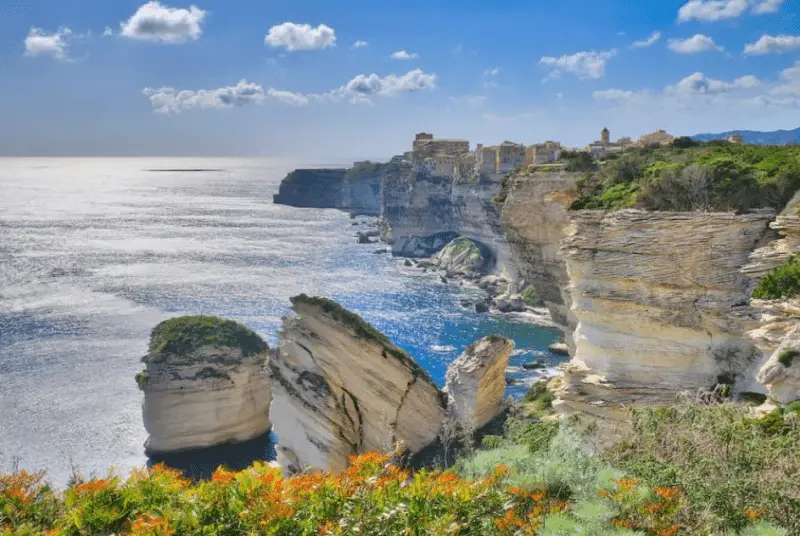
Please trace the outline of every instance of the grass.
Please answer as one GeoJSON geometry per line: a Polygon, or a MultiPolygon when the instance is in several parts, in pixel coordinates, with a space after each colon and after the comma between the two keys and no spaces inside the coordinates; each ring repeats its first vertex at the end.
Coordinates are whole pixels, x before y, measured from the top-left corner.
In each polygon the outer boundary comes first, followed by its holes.
{"type": "Polygon", "coordinates": [[[791,298],[797,296],[800,292],[800,258],[792,255],[785,263],[769,271],[766,276],[761,279],[753,291],[752,297],[758,299],[772,299],[791,298]]]}
{"type": "Polygon", "coordinates": [[[167,320],[157,325],[151,333],[149,349],[152,354],[162,354],[183,355],[192,353],[205,346],[213,346],[240,349],[244,357],[261,354],[268,351],[268,346],[256,333],[236,322],[211,316],[184,316],[167,320]]]}
{"type": "Polygon", "coordinates": [[[531,307],[540,307],[544,303],[538,295],[535,286],[529,285],[521,292],[522,299],[526,306],[531,307]]]}
{"type": "Polygon", "coordinates": [[[586,173],[578,185],[579,199],[572,204],[572,210],[593,209],[616,210],[627,208],[667,211],[734,211],[741,212],[756,208],[771,208],[782,209],[800,186],[800,146],[758,146],[708,142],[686,147],[672,147],[633,149],[592,167],[583,156],[579,161],[575,155],[569,155],[568,165],[586,173]]]}

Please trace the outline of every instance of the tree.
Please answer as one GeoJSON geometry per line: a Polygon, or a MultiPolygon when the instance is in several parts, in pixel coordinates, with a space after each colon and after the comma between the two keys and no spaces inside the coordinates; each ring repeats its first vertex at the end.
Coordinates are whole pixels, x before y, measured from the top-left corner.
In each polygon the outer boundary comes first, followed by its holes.
{"type": "Polygon", "coordinates": [[[684,149],[691,148],[696,146],[700,144],[688,136],[680,136],[682,137],[675,138],[672,142],[672,147],[684,149]]]}

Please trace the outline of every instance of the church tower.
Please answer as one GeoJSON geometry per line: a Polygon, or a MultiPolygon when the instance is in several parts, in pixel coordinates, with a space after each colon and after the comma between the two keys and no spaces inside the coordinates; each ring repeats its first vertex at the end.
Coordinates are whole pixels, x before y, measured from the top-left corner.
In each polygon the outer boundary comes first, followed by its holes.
{"type": "Polygon", "coordinates": [[[610,143],[610,133],[608,129],[604,128],[601,133],[601,140],[603,145],[609,145],[610,143]]]}

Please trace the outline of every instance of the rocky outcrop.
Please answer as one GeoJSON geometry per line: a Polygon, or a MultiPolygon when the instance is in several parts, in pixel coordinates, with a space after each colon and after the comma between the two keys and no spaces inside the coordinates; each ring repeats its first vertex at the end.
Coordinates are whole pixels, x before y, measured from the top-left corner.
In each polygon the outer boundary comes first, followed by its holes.
{"type": "Polygon", "coordinates": [[[273,198],[273,203],[305,208],[336,208],[352,214],[378,216],[381,211],[381,184],[387,165],[367,162],[362,162],[349,169],[299,169],[292,172],[281,182],[278,193],[273,198]]]}
{"type": "Polygon", "coordinates": [[[500,219],[498,207],[492,200],[501,192],[501,183],[493,178],[473,177],[468,180],[449,177],[436,177],[413,173],[409,166],[386,174],[383,185],[382,212],[382,238],[393,246],[393,254],[401,256],[426,257],[434,254],[456,236],[463,236],[479,244],[491,254],[493,271],[513,279],[517,279],[517,273],[500,219]],[[447,240],[431,240],[435,237],[447,237],[447,240]]]}
{"type": "Polygon", "coordinates": [[[431,264],[437,268],[445,271],[448,277],[455,277],[478,278],[483,272],[488,262],[485,254],[480,246],[468,238],[462,237],[458,237],[450,242],[435,255],[431,260],[431,264]]]}
{"type": "Polygon", "coordinates": [[[147,366],[136,378],[144,394],[143,413],[144,426],[149,435],[146,445],[147,453],[167,453],[247,441],[265,434],[271,427],[269,417],[270,385],[266,374],[267,346],[260,337],[240,324],[212,317],[180,317],[162,322],[152,332],[148,354],[141,359],[147,366]]]}
{"type": "Polygon", "coordinates": [[[739,215],[728,213],[675,213],[628,210],[611,213],[589,210],[572,213],[562,249],[570,281],[567,287],[577,324],[574,334],[575,352],[557,391],[557,406],[562,412],[587,411],[613,416],[614,409],[629,403],[658,404],[674,403],[677,392],[711,388],[717,383],[735,383],[735,390],[745,389],[753,367],[760,359],[760,352],[744,335],[753,318],[748,304],[750,283],[740,270],[768,232],[772,211],[760,211],[739,215]]]}
{"type": "Polygon", "coordinates": [[[291,299],[298,318],[286,318],[280,333],[280,346],[270,362],[273,391],[271,414],[278,440],[278,460],[289,473],[309,468],[341,470],[348,465],[348,456],[365,451],[389,451],[395,442],[401,441],[410,452],[417,452],[435,441],[447,414],[445,397],[425,372],[406,354],[359,317],[327,299],[301,296],[291,299]]]}
{"type": "Polygon", "coordinates": [[[508,178],[502,210],[502,221],[513,258],[521,280],[535,287],[536,293],[550,311],[553,321],[567,333],[566,341],[571,341],[571,334],[577,323],[571,315],[569,294],[565,290],[569,280],[564,259],[558,254],[565,229],[569,222],[568,207],[575,197],[571,192],[581,175],[576,173],[556,172],[536,172],[531,174],[516,174],[508,178]]]}
{"type": "MultiPolygon", "coordinates": [[[[762,352],[764,363],[758,372],[757,379],[776,403],[786,404],[800,399],[800,359],[794,360],[793,353],[800,351],[800,299],[752,300],[751,305],[758,319],[758,326],[747,333],[762,352]]],[[[783,213],[769,226],[780,234],[780,238],[753,252],[748,265],[743,268],[743,272],[753,279],[754,285],[771,270],[785,263],[790,256],[800,254],[800,217],[791,213],[783,213]]]]}
{"type": "Polygon", "coordinates": [[[472,430],[476,430],[486,425],[503,411],[503,397],[506,386],[505,370],[514,345],[512,341],[499,336],[490,336],[479,340],[468,347],[465,351],[447,370],[445,391],[448,395],[451,414],[455,421],[472,430]]]}

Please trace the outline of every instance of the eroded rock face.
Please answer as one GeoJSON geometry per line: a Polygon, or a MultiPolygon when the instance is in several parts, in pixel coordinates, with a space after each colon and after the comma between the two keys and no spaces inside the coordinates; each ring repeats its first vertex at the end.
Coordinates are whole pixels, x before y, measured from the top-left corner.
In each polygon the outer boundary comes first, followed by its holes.
{"type": "Polygon", "coordinates": [[[209,317],[184,317],[166,321],[155,328],[151,337],[150,352],[141,359],[147,367],[136,378],[144,394],[143,413],[144,426],[149,435],[146,445],[147,453],[166,453],[246,441],[263,435],[270,429],[269,408],[271,393],[266,371],[268,346],[254,333],[237,323],[209,317]]]}
{"type": "Polygon", "coordinates": [[[506,198],[502,210],[502,220],[513,257],[521,278],[528,285],[534,285],[537,293],[551,313],[552,319],[566,334],[565,338],[568,342],[572,340],[572,332],[577,324],[570,311],[570,298],[565,289],[569,281],[565,261],[559,254],[565,227],[569,224],[568,208],[574,198],[570,191],[582,175],[575,173],[565,173],[537,172],[531,175],[516,175],[508,179],[506,198]]]}
{"type": "Polygon", "coordinates": [[[410,168],[398,168],[393,172],[387,173],[383,182],[382,213],[382,238],[393,245],[393,254],[416,257],[428,257],[436,253],[456,236],[465,236],[490,250],[494,264],[492,270],[511,279],[517,279],[517,273],[500,218],[499,210],[493,199],[502,191],[499,180],[475,177],[471,180],[457,180],[451,177],[433,177],[413,173],[410,168]],[[435,243],[434,235],[439,237],[449,235],[446,241],[438,243],[438,247],[426,247],[435,243]]]}
{"type": "Polygon", "coordinates": [[[365,162],[348,169],[341,168],[333,169],[299,169],[292,172],[284,178],[279,187],[279,191],[273,198],[274,203],[304,208],[335,208],[354,214],[374,216],[380,215],[381,207],[381,187],[383,176],[389,164],[376,164],[365,162]]]}
{"type": "MultiPolygon", "coordinates": [[[[762,352],[764,363],[758,372],[757,379],[773,400],[784,405],[800,399],[800,361],[786,356],[793,350],[800,350],[800,300],[796,298],[790,299],[752,300],[751,305],[758,319],[758,325],[747,334],[762,352]]],[[[771,242],[753,252],[748,265],[742,271],[753,279],[753,286],[772,269],[786,262],[790,256],[800,254],[800,217],[790,213],[777,217],[770,227],[779,233],[780,238],[771,242]]]]}
{"type": "Polygon", "coordinates": [[[490,336],[479,340],[469,346],[449,368],[446,375],[445,391],[448,395],[451,414],[456,421],[472,430],[482,428],[503,411],[503,397],[506,386],[505,370],[514,345],[512,341],[500,336],[490,336]]]}
{"type": "Polygon", "coordinates": [[[273,399],[270,413],[278,439],[278,460],[288,473],[308,468],[341,470],[347,466],[348,456],[365,451],[389,451],[395,442],[401,441],[410,452],[416,452],[434,442],[446,417],[445,397],[424,371],[406,354],[392,345],[385,337],[358,317],[329,300],[299,296],[291,300],[299,318],[286,318],[280,334],[280,347],[269,363],[273,380],[273,399]]]}
{"type": "Polygon", "coordinates": [[[737,390],[760,358],[760,351],[743,335],[750,321],[749,279],[740,272],[750,254],[764,237],[774,213],[762,211],[741,215],[725,213],[674,213],[627,210],[618,212],[582,211],[573,213],[562,248],[570,281],[567,289],[578,324],[574,333],[575,355],[565,370],[557,395],[557,406],[562,412],[587,411],[609,415],[615,408],[627,403],[660,404],[674,403],[677,392],[709,388],[719,381],[736,380],[737,390]]]}

